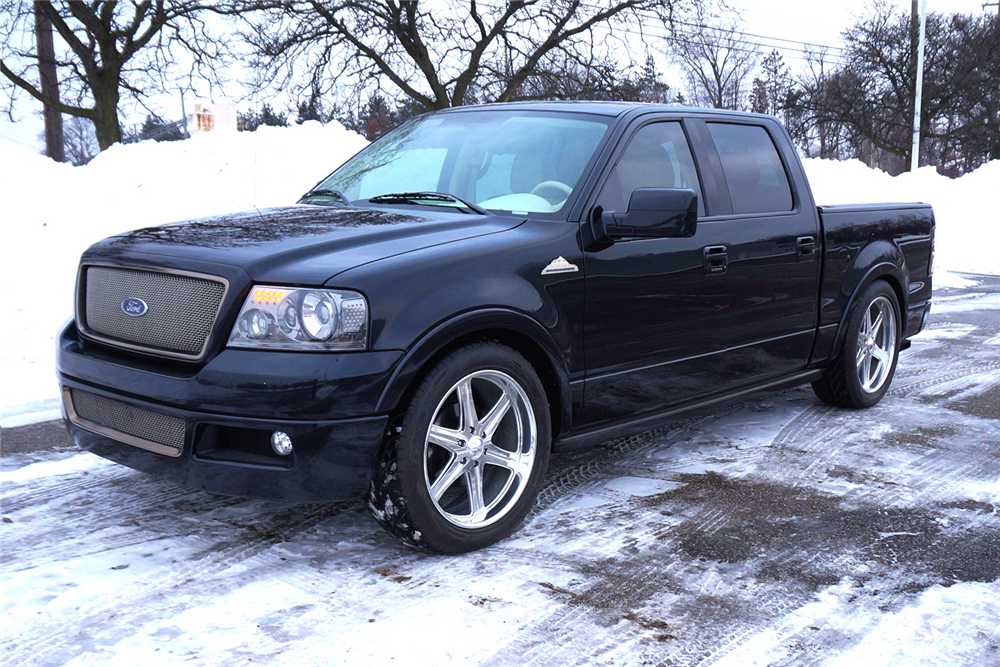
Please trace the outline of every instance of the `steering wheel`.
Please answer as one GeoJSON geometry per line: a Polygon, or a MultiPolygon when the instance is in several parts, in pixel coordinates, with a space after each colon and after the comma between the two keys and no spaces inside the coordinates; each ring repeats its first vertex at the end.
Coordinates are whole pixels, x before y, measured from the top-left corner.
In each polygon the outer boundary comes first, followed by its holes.
{"type": "Polygon", "coordinates": [[[573,192],[573,188],[562,182],[554,180],[546,180],[536,185],[529,193],[537,195],[540,190],[550,187],[562,191],[567,197],[573,192]]]}

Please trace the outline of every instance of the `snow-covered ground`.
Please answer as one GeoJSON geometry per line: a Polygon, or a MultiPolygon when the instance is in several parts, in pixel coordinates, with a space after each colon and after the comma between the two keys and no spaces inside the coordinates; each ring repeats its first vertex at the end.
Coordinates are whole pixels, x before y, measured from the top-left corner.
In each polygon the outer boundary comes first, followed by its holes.
{"type": "MultiPolygon", "coordinates": [[[[365,139],[335,124],[306,123],[292,128],[263,127],[255,133],[202,135],[188,141],[114,146],[83,168],[57,164],[18,145],[0,139],[0,180],[4,237],[0,265],[0,293],[5,295],[4,325],[0,330],[0,408],[4,428],[59,417],[54,365],[54,335],[71,313],[75,272],[81,251],[98,239],[131,229],[227,212],[294,202],[302,193],[366,144],[365,139]]],[[[1000,274],[1000,225],[996,224],[995,192],[1000,181],[1000,160],[954,181],[940,176],[931,168],[894,178],[856,162],[804,161],[818,204],[900,201],[924,201],[933,204],[937,217],[938,268],[955,271],[1000,274]]],[[[940,270],[935,277],[936,285],[962,286],[964,280],[940,270]]]]}
{"type": "Polygon", "coordinates": [[[891,392],[877,407],[858,412],[823,405],[804,387],[690,415],[684,422],[593,448],[554,456],[546,486],[526,524],[509,539],[479,552],[451,557],[426,556],[405,549],[379,530],[359,503],[301,505],[220,497],[186,489],[70,449],[3,456],[3,537],[0,642],[4,665],[62,666],[207,665],[375,665],[523,667],[669,665],[884,667],[989,667],[1000,663],[1000,278],[968,278],[976,287],[941,291],[928,329],[902,354],[891,392]]]}

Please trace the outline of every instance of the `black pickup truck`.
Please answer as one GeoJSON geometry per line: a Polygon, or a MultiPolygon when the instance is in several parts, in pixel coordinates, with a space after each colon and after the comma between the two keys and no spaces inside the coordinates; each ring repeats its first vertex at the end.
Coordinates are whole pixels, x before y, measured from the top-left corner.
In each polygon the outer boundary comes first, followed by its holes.
{"type": "Polygon", "coordinates": [[[923,326],[930,308],[934,221],[930,206],[916,204],[816,207],[794,146],[772,116],[622,103],[522,103],[469,107],[428,114],[401,126],[361,151],[292,205],[133,231],[98,242],[82,256],[74,321],[58,336],[58,366],[67,426],[78,445],[123,464],[216,493],[312,501],[364,496],[376,521],[403,542],[428,551],[461,552],[486,546],[512,533],[538,494],[552,449],[599,442],[660,423],[684,411],[766,389],[810,381],[822,401],[849,408],[869,407],[884,397],[901,351],[923,326]]]}

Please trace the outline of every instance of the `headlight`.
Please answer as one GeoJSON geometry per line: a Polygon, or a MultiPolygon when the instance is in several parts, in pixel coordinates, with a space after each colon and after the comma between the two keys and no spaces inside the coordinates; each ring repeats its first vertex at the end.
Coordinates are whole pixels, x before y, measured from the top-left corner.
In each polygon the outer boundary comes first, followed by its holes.
{"type": "Polygon", "coordinates": [[[229,347],[253,347],[298,350],[361,350],[367,347],[368,309],[366,299],[356,292],[341,290],[288,288],[272,286],[254,286],[244,304],[228,342],[229,347]]]}

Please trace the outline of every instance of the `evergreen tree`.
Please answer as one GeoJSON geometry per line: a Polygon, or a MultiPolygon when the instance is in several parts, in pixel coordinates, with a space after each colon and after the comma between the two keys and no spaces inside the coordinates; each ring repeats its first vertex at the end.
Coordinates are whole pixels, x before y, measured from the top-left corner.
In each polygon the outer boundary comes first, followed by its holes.
{"type": "Polygon", "coordinates": [[[182,140],[187,138],[183,128],[183,122],[168,122],[156,114],[148,113],[141,126],[131,132],[127,132],[123,138],[126,143],[148,140],[154,140],[158,142],[182,140]]]}
{"type": "Polygon", "coordinates": [[[637,101],[660,103],[668,103],[670,99],[671,88],[668,84],[662,81],[652,56],[648,54],[636,83],[637,93],[637,101]]]}
{"type": "Polygon", "coordinates": [[[288,127],[287,114],[281,114],[274,111],[269,103],[264,103],[259,113],[252,110],[238,113],[237,127],[241,131],[254,131],[263,125],[281,127],[288,127]]]}
{"type": "Polygon", "coordinates": [[[770,109],[771,105],[768,96],[768,92],[764,83],[759,77],[753,79],[751,88],[750,99],[750,107],[752,112],[757,113],[770,113],[770,109]]]}
{"type": "Polygon", "coordinates": [[[764,58],[761,64],[762,76],[760,80],[766,94],[767,105],[762,113],[767,113],[778,116],[783,109],[783,104],[793,84],[791,73],[783,58],[777,50],[773,50],[770,54],[764,58]]]}

